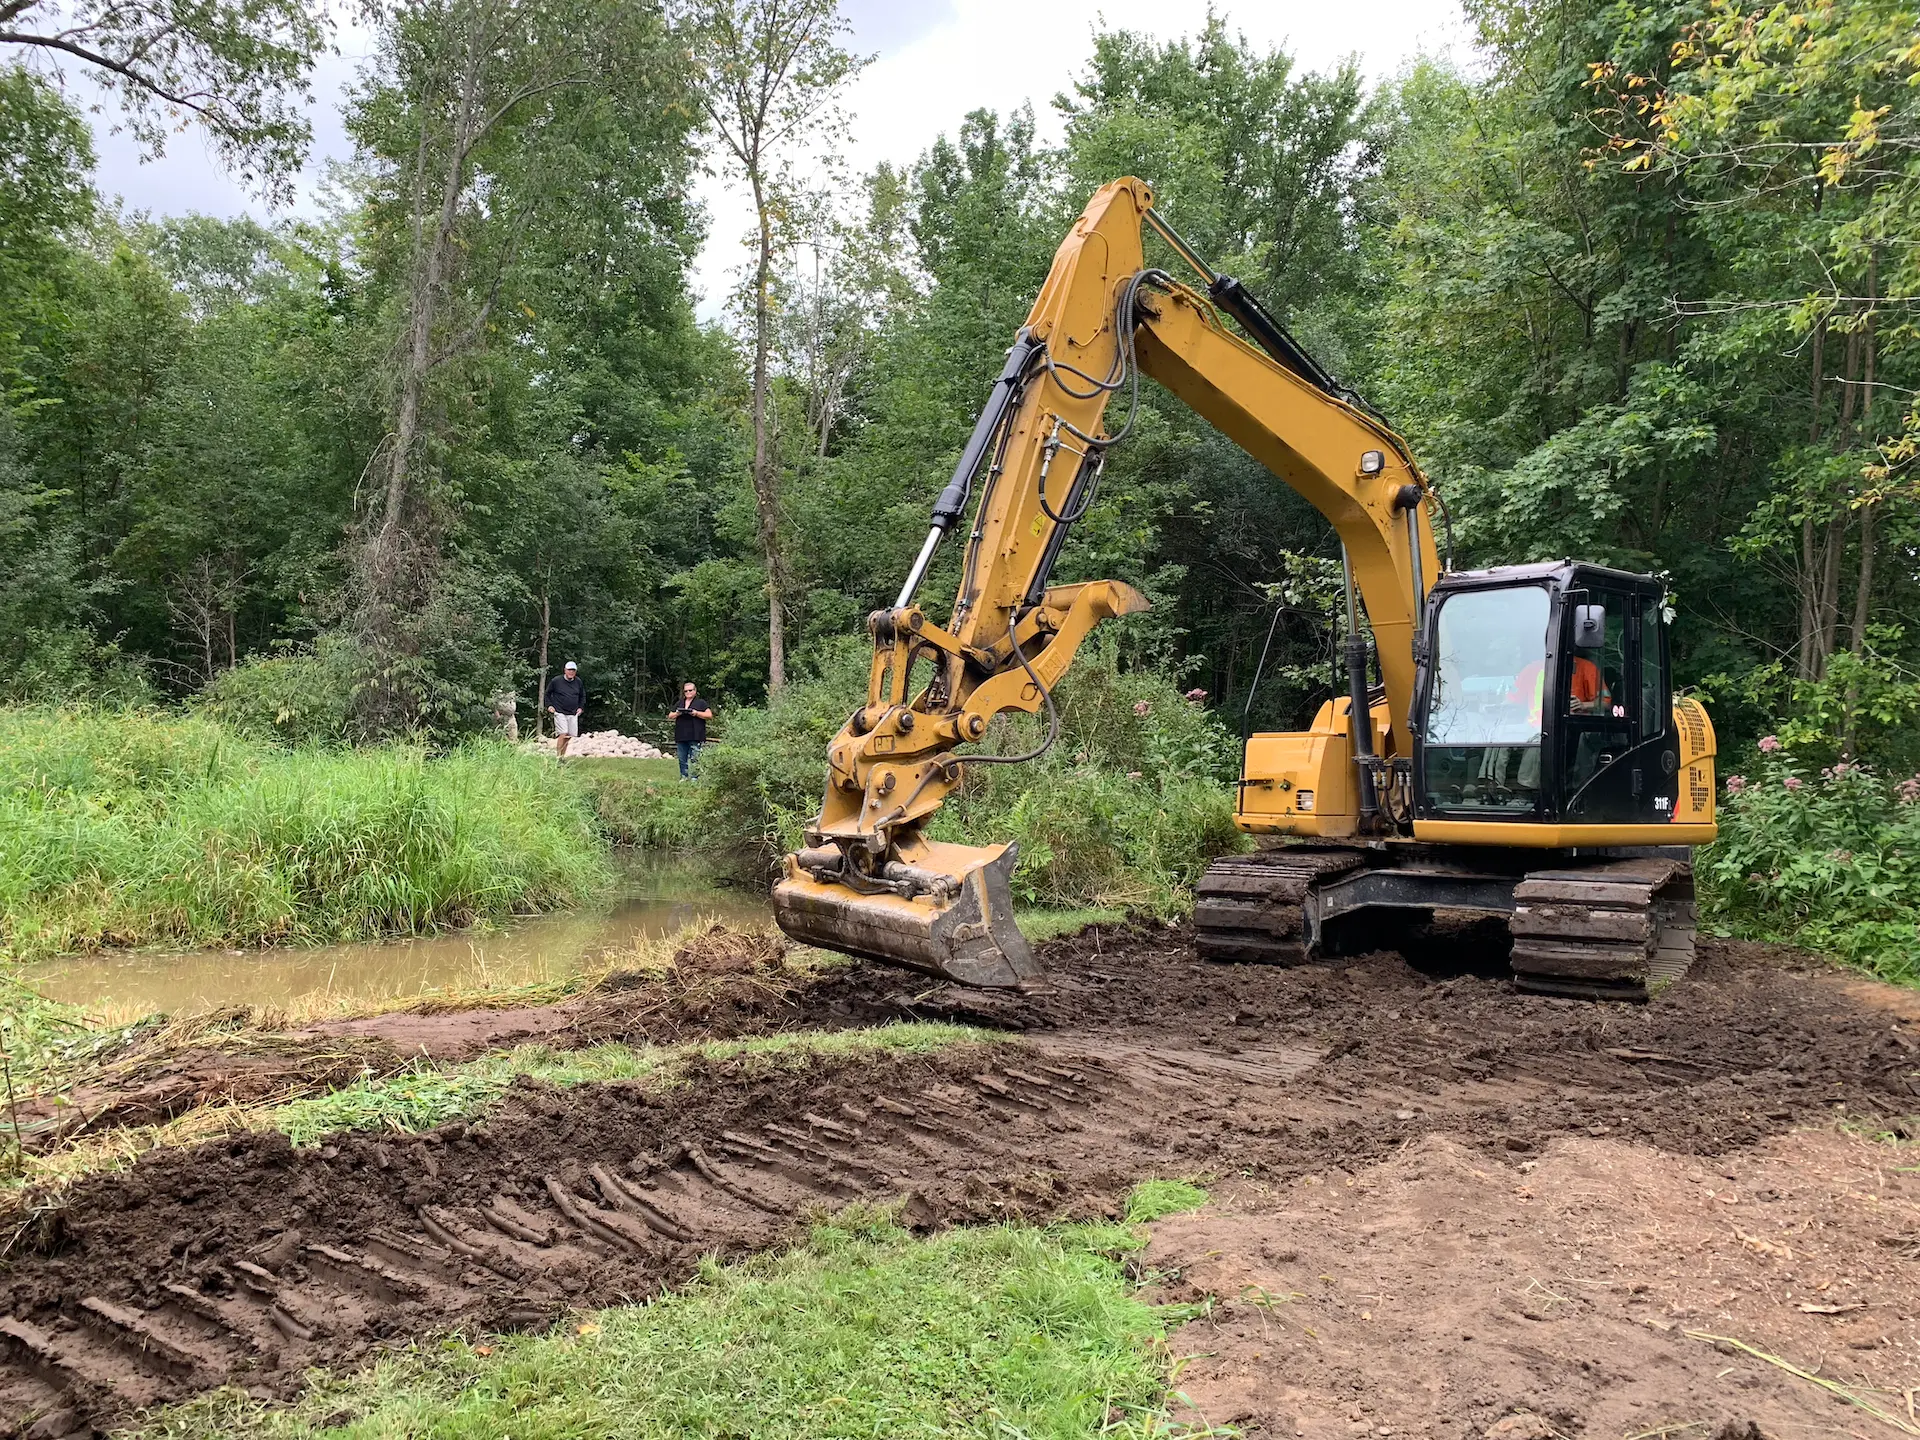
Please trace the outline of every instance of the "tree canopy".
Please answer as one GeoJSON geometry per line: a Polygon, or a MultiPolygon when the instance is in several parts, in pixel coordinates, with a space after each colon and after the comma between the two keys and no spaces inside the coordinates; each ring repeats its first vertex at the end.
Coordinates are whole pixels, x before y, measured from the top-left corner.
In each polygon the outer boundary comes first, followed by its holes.
{"type": "MultiPolygon", "coordinates": [[[[1472,64],[1424,60],[1373,86],[1353,63],[1315,74],[1215,19],[1183,39],[1108,29],[1051,96],[1062,140],[1043,144],[1033,109],[971,112],[925,152],[846,183],[787,173],[753,243],[753,324],[699,323],[688,277],[706,225],[690,195],[697,168],[721,161],[743,69],[712,46],[724,6],[547,7],[547,0],[410,0],[379,12],[380,47],[349,114],[356,153],[330,215],[314,223],[128,218],[97,202],[86,123],[42,75],[0,71],[0,679],[9,695],[116,688],[185,695],[290,661],[408,703],[344,708],[346,728],[482,726],[499,690],[532,691],[543,639],[583,662],[596,722],[657,726],[678,680],[735,703],[766,692],[773,631],[802,675],[893,596],[937,491],[1061,236],[1097,184],[1130,172],[1154,183],[1172,220],[1401,428],[1448,500],[1459,566],[1573,555],[1670,575],[1680,682],[1707,693],[1729,744],[1784,726],[1816,748],[1912,762],[1919,683],[1914,307],[1920,152],[1915,12],[1891,0],[1773,6],[1474,0],[1472,64]],[[389,526],[405,540],[390,631],[367,622],[368,546],[389,526]]],[[[1063,560],[1062,578],[1119,577],[1155,601],[1111,642],[1239,711],[1272,636],[1254,720],[1295,724],[1331,690],[1337,545],[1321,517],[1162,392],[1154,392],[1063,560]]],[[[240,168],[279,174],[300,138],[291,105],[318,40],[303,9],[212,7],[184,49],[139,52],[166,88],[219,99],[203,115],[240,168]]],[[[138,48],[102,27],[170,24],[163,9],[55,12],[0,3],[0,24],[138,48]]],[[[826,31],[820,56],[822,95],[854,64],[826,31]]],[[[166,96],[127,78],[135,119],[166,96]]]]}

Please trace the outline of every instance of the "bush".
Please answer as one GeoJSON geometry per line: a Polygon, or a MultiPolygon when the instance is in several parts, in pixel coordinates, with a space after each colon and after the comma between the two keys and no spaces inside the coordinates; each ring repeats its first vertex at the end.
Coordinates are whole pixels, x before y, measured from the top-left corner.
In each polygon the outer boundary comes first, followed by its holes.
{"type": "Polygon", "coordinates": [[[297,746],[341,743],[348,738],[355,678],[360,668],[359,652],[348,641],[325,636],[313,650],[249,659],[218,677],[201,692],[198,704],[208,715],[249,736],[297,746]]]}
{"type": "Polygon", "coordinates": [[[23,957],[94,945],[304,942],[419,932],[480,918],[555,908],[586,899],[611,883],[611,867],[584,787],[562,768],[498,743],[476,743],[435,759],[413,746],[290,752],[242,735],[205,716],[177,718],[150,712],[62,712],[29,708],[0,712],[0,951],[23,957]]]}
{"type": "Polygon", "coordinates": [[[1793,941],[1829,953],[1891,981],[1920,985],[1920,776],[1893,782],[1863,765],[1838,762],[1811,775],[1774,736],[1763,739],[1752,776],[1728,776],[1718,839],[1701,857],[1700,874],[1709,915],[1728,929],[1759,938],[1793,941]]]}
{"type": "Polygon", "coordinates": [[[77,627],[27,628],[10,635],[0,635],[0,703],[137,705],[150,702],[155,692],[140,662],[77,627]]]}

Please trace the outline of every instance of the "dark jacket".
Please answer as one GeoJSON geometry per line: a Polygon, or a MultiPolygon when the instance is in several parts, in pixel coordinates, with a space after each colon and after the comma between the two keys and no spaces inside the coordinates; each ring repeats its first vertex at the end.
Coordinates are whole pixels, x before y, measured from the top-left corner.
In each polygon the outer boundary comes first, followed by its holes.
{"type": "Polygon", "coordinates": [[[576,715],[584,708],[584,682],[577,676],[569,678],[563,672],[550,678],[546,691],[545,705],[560,715],[576,715]]]}
{"type": "Polygon", "coordinates": [[[679,707],[674,713],[676,743],[689,744],[700,744],[705,742],[707,734],[707,721],[691,712],[696,711],[707,711],[711,708],[703,697],[696,696],[694,700],[679,707]]]}

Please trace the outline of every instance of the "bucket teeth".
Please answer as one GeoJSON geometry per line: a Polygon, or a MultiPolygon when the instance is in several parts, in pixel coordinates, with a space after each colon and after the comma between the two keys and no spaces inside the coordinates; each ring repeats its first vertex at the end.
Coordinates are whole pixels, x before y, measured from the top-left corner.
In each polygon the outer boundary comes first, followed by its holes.
{"type": "Polygon", "coordinates": [[[1014,921],[1009,881],[1017,858],[1017,846],[981,848],[923,841],[913,861],[916,868],[953,876],[958,886],[946,899],[924,894],[908,899],[893,893],[863,894],[841,884],[813,879],[791,855],[773,894],[774,915],[784,934],[799,942],[901,966],[964,985],[1007,989],[1039,980],[1042,971],[1014,921]]]}

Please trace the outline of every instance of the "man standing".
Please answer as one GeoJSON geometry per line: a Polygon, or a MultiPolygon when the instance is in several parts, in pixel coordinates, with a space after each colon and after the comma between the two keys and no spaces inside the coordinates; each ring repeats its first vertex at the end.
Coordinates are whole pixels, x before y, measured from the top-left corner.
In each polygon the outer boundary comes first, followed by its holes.
{"type": "Polygon", "coordinates": [[[567,753],[570,740],[579,734],[579,717],[584,706],[584,685],[578,675],[576,662],[570,660],[565,663],[563,672],[549,681],[544,702],[553,718],[557,746],[557,757],[564,758],[567,753]]]}
{"type": "Polygon", "coordinates": [[[670,712],[675,724],[675,740],[680,773],[683,780],[691,780],[697,776],[697,751],[706,739],[707,722],[714,716],[707,702],[697,694],[696,686],[691,682],[683,684],[680,705],[670,712]]]}

